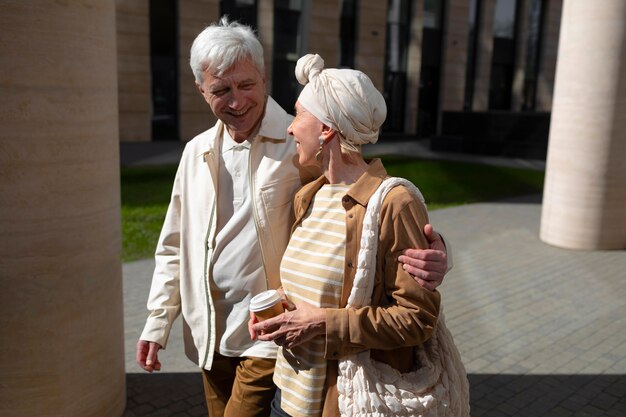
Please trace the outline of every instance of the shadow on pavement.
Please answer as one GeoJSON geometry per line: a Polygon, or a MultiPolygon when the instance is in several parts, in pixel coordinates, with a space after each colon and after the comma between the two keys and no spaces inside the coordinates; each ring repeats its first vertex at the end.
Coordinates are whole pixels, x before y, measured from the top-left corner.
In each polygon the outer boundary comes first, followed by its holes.
{"type": "Polygon", "coordinates": [[[492,417],[506,416],[527,417],[548,416],[552,417],[581,416],[599,417],[606,416],[626,416],[626,375],[505,375],[482,374],[478,375],[470,375],[471,417],[485,416],[492,417]]]}
{"type": "MultiPolygon", "coordinates": [[[[573,416],[606,417],[626,416],[626,375],[525,375],[469,374],[471,395],[471,417],[540,417],[544,416],[557,417],[573,416]]],[[[169,374],[127,374],[127,408],[123,417],[207,416],[200,373],[171,373],[169,374]]]]}
{"type": "Polygon", "coordinates": [[[178,416],[208,416],[204,398],[202,377],[200,373],[168,373],[140,374],[126,374],[127,392],[127,406],[123,417],[155,417],[178,416]]]}

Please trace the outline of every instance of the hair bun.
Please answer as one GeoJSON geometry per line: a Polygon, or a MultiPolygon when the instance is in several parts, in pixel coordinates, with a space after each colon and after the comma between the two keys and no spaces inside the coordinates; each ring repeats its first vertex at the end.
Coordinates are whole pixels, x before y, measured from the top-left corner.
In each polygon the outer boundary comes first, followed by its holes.
{"type": "Polygon", "coordinates": [[[298,81],[301,85],[306,85],[311,79],[319,74],[324,68],[324,61],[319,54],[307,54],[299,59],[296,65],[295,74],[298,81]]]}

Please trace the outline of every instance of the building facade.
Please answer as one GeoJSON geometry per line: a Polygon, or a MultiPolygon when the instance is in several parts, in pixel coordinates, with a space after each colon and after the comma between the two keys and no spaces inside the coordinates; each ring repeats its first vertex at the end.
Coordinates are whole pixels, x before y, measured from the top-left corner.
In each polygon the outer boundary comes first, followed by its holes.
{"type": "Polygon", "coordinates": [[[255,27],[265,49],[268,92],[286,109],[292,109],[299,90],[294,71],[296,60],[305,53],[319,53],[330,67],[352,67],[366,72],[385,96],[389,110],[383,134],[409,139],[430,138],[433,148],[454,151],[545,158],[556,62],[562,0],[391,0],[379,2],[355,0],[164,0],[117,0],[117,25],[120,141],[188,140],[212,125],[215,120],[195,87],[188,63],[189,50],[194,37],[207,25],[225,15],[255,27]]]}

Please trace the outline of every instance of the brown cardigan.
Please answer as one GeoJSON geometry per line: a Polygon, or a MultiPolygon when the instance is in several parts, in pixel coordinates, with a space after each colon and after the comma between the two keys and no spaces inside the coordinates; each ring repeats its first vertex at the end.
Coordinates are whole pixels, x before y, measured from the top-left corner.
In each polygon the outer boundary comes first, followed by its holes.
{"type": "MultiPolygon", "coordinates": [[[[378,246],[375,280],[372,297],[372,305],[358,309],[327,309],[326,338],[326,357],[328,361],[326,384],[326,394],[323,416],[339,416],[336,386],[337,360],[346,355],[369,349],[373,358],[386,363],[402,372],[415,370],[414,347],[422,344],[430,338],[438,317],[440,298],[439,292],[424,289],[405,271],[397,260],[402,251],[408,248],[428,248],[428,243],[423,233],[424,225],[428,223],[428,216],[425,206],[403,187],[396,187],[388,193],[382,204],[380,214],[381,223],[378,246]]],[[[370,163],[367,171],[351,186],[343,200],[343,205],[346,210],[346,245],[341,306],[345,308],[355,275],[363,221],[368,201],[387,175],[380,160],[376,159],[370,163]]],[[[319,179],[303,187],[296,195],[294,205],[296,219],[294,229],[299,225],[305,215],[313,197],[325,182],[325,177],[319,179]]]]}

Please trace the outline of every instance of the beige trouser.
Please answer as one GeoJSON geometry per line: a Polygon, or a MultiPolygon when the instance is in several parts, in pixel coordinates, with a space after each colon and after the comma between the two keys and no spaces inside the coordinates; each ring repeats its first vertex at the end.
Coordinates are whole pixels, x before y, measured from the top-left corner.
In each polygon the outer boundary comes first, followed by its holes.
{"type": "Polygon", "coordinates": [[[270,404],[274,396],[276,388],[273,382],[273,375],[275,363],[274,359],[243,357],[225,357],[215,352],[212,369],[202,371],[205,395],[209,417],[267,417],[270,413],[270,404]]]}

